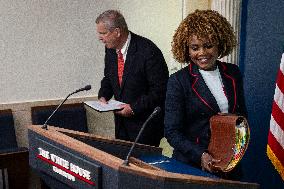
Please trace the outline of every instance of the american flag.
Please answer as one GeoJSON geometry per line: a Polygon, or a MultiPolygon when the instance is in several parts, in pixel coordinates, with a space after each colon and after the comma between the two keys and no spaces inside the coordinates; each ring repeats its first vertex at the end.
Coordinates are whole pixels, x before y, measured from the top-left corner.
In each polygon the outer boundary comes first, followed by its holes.
{"type": "Polygon", "coordinates": [[[280,68],[278,72],[275,91],[273,104],[272,106],[272,110],[270,124],[270,128],[268,136],[267,154],[268,156],[275,168],[279,173],[283,180],[284,180],[284,54],[283,52],[280,67],[280,68]]]}

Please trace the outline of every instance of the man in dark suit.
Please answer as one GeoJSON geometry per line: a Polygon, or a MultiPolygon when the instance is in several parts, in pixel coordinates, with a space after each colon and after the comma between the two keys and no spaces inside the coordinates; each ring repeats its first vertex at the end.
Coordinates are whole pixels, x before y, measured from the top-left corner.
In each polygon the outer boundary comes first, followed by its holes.
{"type": "Polygon", "coordinates": [[[161,113],[150,121],[138,141],[140,143],[151,145],[158,146],[163,135],[164,129],[163,119],[164,115],[164,104],[167,82],[169,74],[167,66],[161,51],[153,42],[148,39],[137,35],[129,31],[123,15],[119,12],[115,10],[108,10],[99,15],[96,21],[96,27],[99,38],[105,45],[105,63],[104,76],[101,82],[101,87],[99,91],[98,97],[101,102],[105,103],[113,97],[114,99],[125,103],[120,111],[115,111],[115,132],[116,138],[130,141],[134,141],[140,130],[144,122],[157,106],[162,108],[161,113]]]}

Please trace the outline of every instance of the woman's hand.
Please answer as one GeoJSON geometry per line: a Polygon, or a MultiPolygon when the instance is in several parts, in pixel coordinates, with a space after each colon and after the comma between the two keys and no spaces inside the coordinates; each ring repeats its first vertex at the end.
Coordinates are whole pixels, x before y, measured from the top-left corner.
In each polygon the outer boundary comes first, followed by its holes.
{"type": "Polygon", "coordinates": [[[204,152],[201,157],[201,164],[202,170],[205,170],[211,173],[214,172],[218,172],[220,169],[216,166],[213,164],[220,162],[220,160],[214,159],[209,153],[205,152],[204,152]]]}

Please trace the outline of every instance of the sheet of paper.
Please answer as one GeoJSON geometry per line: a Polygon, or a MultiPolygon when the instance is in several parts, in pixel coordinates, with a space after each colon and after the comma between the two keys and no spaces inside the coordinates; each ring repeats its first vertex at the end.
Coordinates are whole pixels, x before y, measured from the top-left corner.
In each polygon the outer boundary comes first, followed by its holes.
{"type": "Polygon", "coordinates": [[[104,112],[117,110],[121,109],[120,106],[120,105],[125,104],[125,103],[114,100],[109,100],[107,104],[104,104],[99,101],[88,101],[84,102],[86,105],[100,112],[104,112]]]}

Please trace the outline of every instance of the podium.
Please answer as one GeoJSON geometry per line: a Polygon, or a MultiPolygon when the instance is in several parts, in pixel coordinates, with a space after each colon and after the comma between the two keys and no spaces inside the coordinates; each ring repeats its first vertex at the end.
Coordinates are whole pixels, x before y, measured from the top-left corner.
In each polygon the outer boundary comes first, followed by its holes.
{"type": "Polygon", "coordinates": [[[259,184],[226,180],[213,177],[208,177],[206,174],[197,176],[188,174],[175,173],[167,171],[139,159],[142,156],[162,156],[162,149],[146,145],[137,144],[134,149],[128,165],[123,165],[124,160],[128,153],[133,143],[126,141],[98,136],[91,134],[49,126],[47,130],[41,128],[41,125],[31,125],[28,130],[29,144],[29,159],[31,167],[38,172],[49,187],[56,189],[67,189],[71,188],[78,189],[88,188],[95,189],[197,189],[216,189],[220,188],[243,189],[255,189],[259,188],[259,184]]]}

